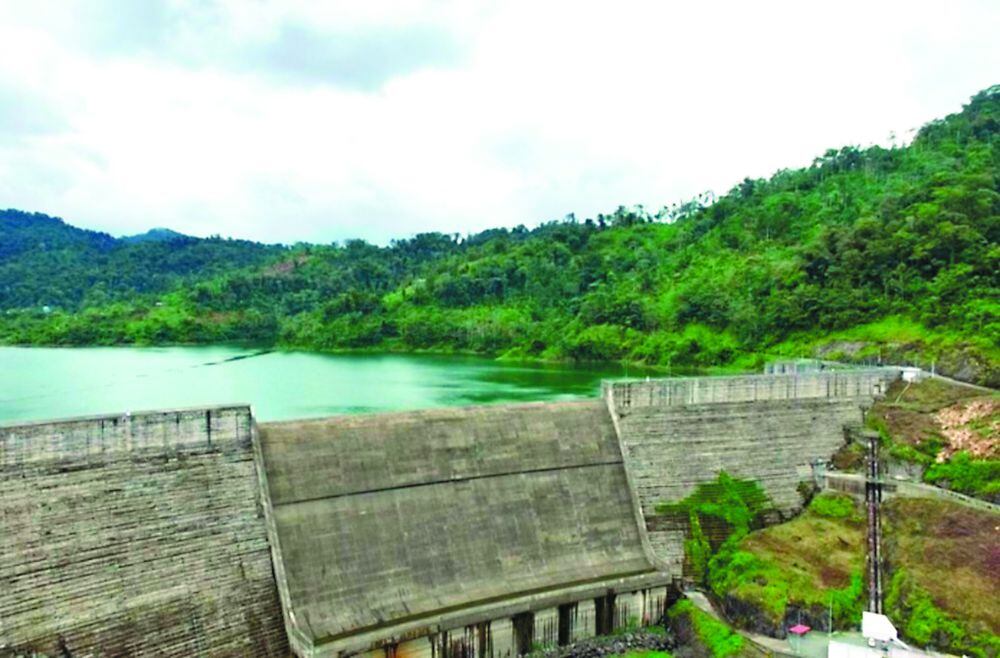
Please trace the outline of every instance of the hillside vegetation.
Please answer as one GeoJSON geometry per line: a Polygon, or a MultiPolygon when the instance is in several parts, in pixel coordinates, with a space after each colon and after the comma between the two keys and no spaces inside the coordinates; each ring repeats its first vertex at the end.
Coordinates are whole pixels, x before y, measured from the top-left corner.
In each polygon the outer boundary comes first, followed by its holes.
{"type": "Polygon", "coordinates": [[[728,552],[721,552],[712,563],[708,581],[730,619],[742,627],[781,638],[787,628],[797,623],[804,623],[821,630],[828,630],[831,620],[835,629],[852,629],[857,626],[864,603],[864,559],[865,521],[859,505],[847,495],[821,494],[812,500],[808,508],[794,520],[750,533],[728,552]]]}
{"type": "Polygon", "coordinates": [[[754,650],[745,639],[726,624],[694,606],[689,599],[682,598],[667,611],[668,623],[683,647],[675,653],[680,657],[688,658],[755,658],[761,654],[754,650]]]}
{"type": "Polygon", "coordinates": [[[884,600],[886,612],[896,623],[906,639],[921,646],[928,646],[951,653],[990,658],[1000,655],[1000,608],[996,605],[1000,595],[1000,526],[995,513],[971,509],[946,501],[899,498],[884,503],[883,550],[887,563],[886,580],[889,584],[884,600]]]}
{"type": "Polygon", "coordinates": [[[883,453],[888,457],[892,470],[897,470],[894,462],[902,462],[913,476],[929,483],[1000,504],[1000,395],[931,379],[916,383],[894,382],[884,398],[876,402],[866,416],[868,424],[879,432],[883,442],[883,453]]]}
{"type": "Polygon", "coordinates": [[[24,335],[21,341],[30,342],[79,342],[55,329],[47,336],[43,323],[32,322],[43,305],[70,313],[86,309],[106,308],[112,302],[132,300],[146,306],[157,295],[238,269],[259,266],[284,249],[247,241],[193,238],[159,228],[142,235],[116,239],[107,234],[75,228],[56,218],[13,210],[0,210],[0,310],[6,310],[8,323],[13,316],[39,331],[24,335]]]}
{"type": "Polygon", "coordinates": [[[858,504],[849,496],[824,493],[813,498],[805,511],[790,521],[767,526],[778,518],[768,497],[756,481],[736,479],[721,471],[716,480],[700,484],[686,499],[656,506],[656,513],[677,524],[686,519],[685,575],[714,594],[730,621],[743,628],[775,637],[784,637],[786,628],[799,622],[819,629],[855,627],[862,611],[865,522],[858,504]]]}
{"type": "MultiPolygon", "coordinates": [[[[885,609],[907,642],[941,651],[985,658],[1000,656],[1000,612],[995,605],[1000,588],[1000,529],[996,514],[941,500],[892,497],[883,504],[882,546],[885,559],[885,609]]],[[[781,638],[790,625],[802,622],[818,630],[827,630],[831,619],[835,629],[857,629],[866,600],[864,581],[866,528],[860,502],[840,494],[824,493],[814,498],[806,510],[793,520],[744,534],[737,542],[721,548],[711,559],[705,580],[734,626],[781,638]]]]}
{"type": "Polygon", "coordinates": [[[572,216],[534,228],[496,229],[469,236],[424,234],[380,247],[355,240],[339,245],[264,246],[245,242],[183,238],[128,242],[71,228],[51,218],[9,212],[0,216],[0,340],[8,343],[47,344],[195,343],[240,340],[294,348],[466,351],[517,358],[627,360],[660,366],[757,367],[765,355],[825,355],[833,358],[936,362],[939,370],[982,383],[1000,384],[1000,85],[978,93],[961,113],[927,124],[908,147],[830,150],[806,168],[780,171],[768,180],[745,180],[720,199],[709,195],[657,212],[621,207],[613,213],[581,221],[572,216]]]}

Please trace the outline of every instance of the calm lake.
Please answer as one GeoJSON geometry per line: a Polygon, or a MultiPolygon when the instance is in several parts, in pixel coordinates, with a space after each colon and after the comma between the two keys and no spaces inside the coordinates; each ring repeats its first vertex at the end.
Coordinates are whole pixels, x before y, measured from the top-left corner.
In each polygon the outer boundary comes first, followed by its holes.
{"type": "Polygon", "coordinates": [[[235,403],[252,403],[260,420],[274,420],[455,405],[565,399],[598,395],[601,379],[646,374],[633,368],[630,372],[612,365],[603,368],[509,363],[474,357],[383,354],[333,355],[299,352],[267,352],[229,346],[149,348],[0,348],[0,423],[177,407],[235,403]]]}

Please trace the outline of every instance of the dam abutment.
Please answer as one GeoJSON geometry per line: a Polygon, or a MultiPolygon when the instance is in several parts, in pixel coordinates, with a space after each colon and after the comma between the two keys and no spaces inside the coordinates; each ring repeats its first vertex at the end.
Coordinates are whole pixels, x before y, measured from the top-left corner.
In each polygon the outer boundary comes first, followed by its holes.
{"type": "Polygon", "coordinates": [[[866,411],[901,372],[889,367],[738,376],[609,381],[601,388],[618,435],[632,496],[639,511],[639,524],[659,566],[679,578],[684,574],[684,545],[689,517],[677,518],[657,512],[658,505],[676,503],[724,471],[734,477],[757,481],[783,518],[798,512],[803,503],[799,483],[814,481],[814,465],[825,462],[845,444],[845,426],[861,425],[866,411]]]}

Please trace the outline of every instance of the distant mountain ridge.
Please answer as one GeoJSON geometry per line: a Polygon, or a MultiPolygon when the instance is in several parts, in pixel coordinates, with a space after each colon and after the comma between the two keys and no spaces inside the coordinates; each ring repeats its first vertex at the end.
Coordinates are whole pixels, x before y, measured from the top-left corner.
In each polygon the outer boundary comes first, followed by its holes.
{"type": "Polygon", "coordinates": [[[129,243],[154,242],[168,242],[183,239],[188,239],[191,237],[168,228],[157,227],[140,234],[125,236],[119,239],[129,243]]]}
{"type": "Polygon", "coordinates": [[[85,307],[170,291],[195,280],[262,264],[283,250],[281,246],[264,245],[248,241],[190,237],[169,229],[157,228],[136,236],[115,238],[108,234],[75,227],[56,217],[12,209],[0,210],[0,310],[47,306],[72,311],[85,307]]]}
{"type": "Polygon", "coordinates": [[[39,213],[31,213],[13,209],[0,210],[0,263],[34,250],[43,251],[70,249],[105,251],[112,248],[117,241],[109,234],[78,228],[65,223],[62,219],[39,213]]]}

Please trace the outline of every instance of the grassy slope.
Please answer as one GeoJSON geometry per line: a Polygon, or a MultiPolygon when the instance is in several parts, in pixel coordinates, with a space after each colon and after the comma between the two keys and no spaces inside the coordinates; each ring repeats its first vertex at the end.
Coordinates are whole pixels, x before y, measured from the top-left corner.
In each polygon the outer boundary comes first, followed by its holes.
{"type": "Polygon", "coordinates": [[[740,625],[781,637],[788,615],[818,628],[826,626],[828,611],[832,601],[835,628],[854,627],[860,615],[862,595],[863,550],[865,527],[859,506],[849,497],[822,493],[814,499],[804,513],[791,521],[751,533],[740,542],[736,551],[715,561],[710,570],[710,584],[715,594],[721,599],[729,617],[740,625]]]}
{"type": "Polygon", "coordinates": [[[908,639],[918,644],[952,652],[996,657],[1000,652],[1000,516],[971,509],[946,501],[904,498],[890,500],[884,506],[884,532],[883,549],[887,562],[886,582],[890,583],[885,602],[887,612],[908,639]]]}
{"type": "MultiPolygon", "coordinates": [[[[886,610],[907,640],[921,647],[992,658],[1000,654],[1000,520],[996,515],[940,500],[897,498],[884,503],[883,551],[886,558],[886,610]]],[[[816,498],[805,513],[790,522],[754,532],[742,539],[737,552],[711,572],[711,585],[734,623],[758,632],[781,627],[781,622],[800,621],[822,629],[832,595],[835,628],[858,628],[864,595],[859,575],[864,566],[864,523],[857,505],[845,497],[824,494],[816,498]],[[789,610],[806,609],[808,615],[800,618],[797,612],[786,618],[789,610]]]]}

